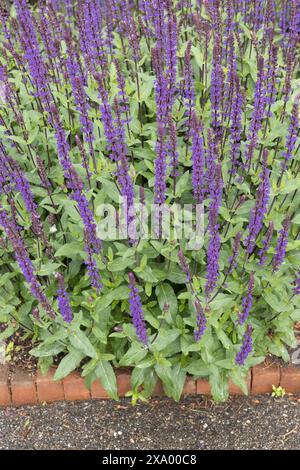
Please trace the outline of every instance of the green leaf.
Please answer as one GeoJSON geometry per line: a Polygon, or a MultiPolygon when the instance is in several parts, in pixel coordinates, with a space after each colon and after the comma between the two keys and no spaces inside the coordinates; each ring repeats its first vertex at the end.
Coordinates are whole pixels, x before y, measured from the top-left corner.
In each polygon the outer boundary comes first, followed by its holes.
{"type": "Polygon", "coordinates": [[[5,340],[14,334],[15,330],[15,328],[11,325],[10,325],[1,333],[0,334],[0,341],[5,340]]]}
{"type": "Polygon", "coordinates": [[[98,364],[98,359],[90,359],[90,361],[86,364],[84,365],[82,373],[82,376],[85,377],[93,372],[96,368],[98,364]]]}
{"type": "Polygon", "coordinates": [[[162,350],[177,339],[180,333],[179,330],[175,329],[161,329],[158,334],[157,338],[155,340],[152,345],[156,350],[160,351],[162,350]]]}
{"type": "Polygon", "coordinates": [[[224,331],[219,328],[218,327],[215,331],[218,338],[221,342],[225,349],[231,349],[232,347],[232,343],[231,341],[224,331]]]}
{"type": "Polygon", "coordinates": [[[229,390],[227,376],[225,372],[219,369],[217,374],[211,374],[209,378],[209,382],[211,386],[211,389],[213,397],[216,401],[220,402],[224,401],[228,398],[229,394],[229,390]]]}
{"type": "Polygon", "coordinates": [[[46,276],[52,274],[54,274],[56,271],[61,265],[60,263],[48,263],[40,267],[42,268],[37,271],[37,274],[40,276],[46,276]]]}
{"type": "Polygon", "coordinates": [[[152,283],[157,283],[158,281],[158,279],[153,275],[152,270],[150,266],[146,266],[145,268],[141,268],[139,267],[135,269],[134,270],[134,271],[139,277],[147,282],[152,283]]]}
{"type": "Polygon", "coordinates": [[[59,343],[43,344],[43,343],[38,346],[30,351],[30,354],[34,356],[34,357],[38,357],[55,356],[60,353],[65,349],[65,346],[59,343]]]}
{"type": "Polygon", "coordinates": [[[152,76],[147,76],[147,81],[142,84],[140,88],[140,102],[145,101],[146,101],[149,96],[150,96],[152,91],[154,87],[154,77],[152,76]]]}
{"type": "Polygon", "coordinates": [[[67,243],[61,247],[56,251],[55,256],[58,257],[62,256],[63,257],[67,257],[71,259],[75,258],[79,253],[83,253],[83,244],[80,242],[75,242],[67,243]]]}
{"type": "Polygon", "coordinates": [[[239,369],[235,369],[230,372],[229,377],[231,378],[235,385],[236,385],[242,390],[245,395],[248,395],[249,393],[247,381],[247,375],[241,371],[240,367],[239,369]]]}
{"type": "Polygon", "coordinates": [[[100,309],[105,309],[115,300],[123,300],[128,299],[129,295],[129,290],[128,285],[122,285],[114,289],[112,289],[107,293],[101,297],[97,303],[97,309],[102,310],[100,309]]]}
{"type": "MultiPolygon", "coordinates": [[[[100,177],[98,178],[97,178],[101,183],[104,191],[107,196],[113,201],[117,203],[119,203],[120,202],[120,198],[121,196],[119,191],[115,183],[104,178],[100,177]]],[[[96,209],[96,215],[98,215],[97,208],[96,209]]]]}
{"type": "Polygon", "coordinates": [[[176,197],[177,197],[181,196],[183,192],[189,189],[190,189],[190,184],[188,184],[190,180],[190,173],[191,172],[187,171],[178,179],[176,186],[176,197]]]}
{"type": "Polygon", "coordinates": [[[206,377],[210,375],[210,370],[207,366],[202,359],[198,359],[200,360],[193,360],[189,365],[185,367],[185,370],[190,374],[199,377],[206,377]]]}
{"type": "Polygon", "coordinates": [[[54,376],[54,380],[60,380],[67,376],[69,374],[78,367],[80,363],[84,356],[80,351],[72,349],[61,361],[56,371],[54,376]]]}
{"type": "Polygon", "coordinates": [[[234,302],[234,296],[220,293],[210,304],[211,308],[214,310],[220,310],[224,311],[225,308],[227,308],[231,307],[234,302]]]}
{"type": "Polygon", "coordinates": [[[183,272],[180,266],[179,266],[175,263],[171,262],[170,265],[169,269],[166,273],[166,276],[169,281],[176,284],[185,284],[186,282],[186,276],[183,272]]]}
{"type": "Polygon", "coordinates": [[[109,263],[108,267],[109,271],[114,272],[122,271],[123,273],[128,267],[132,267],[135,263],[135,260],[131,258],[127,258],[123,259],[122,258],[118,258],[116,259],[110,263],[109,263]]]}
{"type": "Polygon", "coordinates": [[[136,364],[138,364],[144,359],[147,354],[147,350],[139,343],[138,342],[134,342],[125,354],[121,359],[119,363],[120,366],[132,366],[136,364]]]}
{"type": "Polygon", "coordinates": [[[286,302],[279,299],[279,298],[274,292],[274,294],[270,292],[265,291],[262,296],[267,303],[269,305],[273,308],[272,309],[279,313],[287,310],[288,306],[286,302]]]}
{"type": "Polygon", "coordinates": [[[77,330],[70,333],[70,342],[74,348],[80,351],[86,355],[93,358],[97,358],[97,353],[94,347],[88,338],[82,330],[77,330]]]}
{"type": "Polygon", "coordinates": [[[168,305],[168,309],[167,314],[169,324],[170,323],[175,321],[178,310],[178,304],[176,296],[173,289],[171,285],[167,283],[162,283],[157,286],[155,291],[159,304],[161,310],[163,313],[165,305],[168,305]]]}
{"type": "Polygon", "coordinates": [[[113,368],[109,362],[107,361],[100,361],[96,368],[95,373],[97,377],[98,378],[99,378],[103,386],[107,392],[110,397],[115,400],[119,399],[117,392],[117,386],[116,377],[113,368]]]}
{"type": "Polygon", "coordinates": [[[283,187],[280,191],[280,194],[288,194],[296,190],[300,189],[300,180],[298,177],[297,179],[293,179],[286,181],[283,187]]]}
{"type": "Polygon", "coordinates": [[[161,380],[163,384],[164,389],[167,395],[172,398],[177,402],[179,401],[181,397],[186,376],[186,372],[181,368],[180,364],[176,364],[175,366],[169,367],[157,364],[155,366],[155,370],[158,376],[161,380]]]}

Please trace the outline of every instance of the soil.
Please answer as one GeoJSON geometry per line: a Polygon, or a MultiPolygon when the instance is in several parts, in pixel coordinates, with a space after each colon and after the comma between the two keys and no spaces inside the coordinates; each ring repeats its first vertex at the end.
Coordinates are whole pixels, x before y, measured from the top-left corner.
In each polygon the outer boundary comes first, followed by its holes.
{"type": "Polygon", "coordinates": [[[32,343],[32,338],[26,334],[20,327],[6,342],[7,348],[9,350],[6,355],[6,359],[9,369],[9,374],[13,373],[16,369],[20,369],[34,375],[37,369],[37,358],[29,354],[29,351],[37,345],[32,343]],[[9,344],[12,343],[13,347],[10,349],[9,344]]]}
{"type": "MultiPolygon", "coordinates": [[[[6,354],[6,362],[9,368],[9,372],[12,373],[17,369],[20,369],[33,375],[34,375],[37,370],[38,366],[38,359],[30,354],[30,350],[37,346],[39,344],[38,341],[34,343],[32,341],[32,337],[28,336],[28,332],[21,327],[14,333],[14,334],[5,341],[6,345],[6,349],[9,349],[6,354]],[[13,347],[10,349],[9,344],[12,343],[13,347]]],[[[58,365],[63,357],[63,355],[59,355],[54,358],[53,364],[58,365]]],[[[1,323],[0,325],[0,332],[1,330],[1,323]]]]}

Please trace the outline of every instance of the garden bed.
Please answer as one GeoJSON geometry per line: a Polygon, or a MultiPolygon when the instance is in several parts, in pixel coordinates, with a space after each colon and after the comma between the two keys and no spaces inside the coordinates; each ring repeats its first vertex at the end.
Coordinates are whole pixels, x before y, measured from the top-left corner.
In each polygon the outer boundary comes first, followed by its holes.
{"type": "MultiPolygon", "coordinates": [[[[109,399],[109,395],[98,379],[93,383],[90,390],[87,388],[78,368],[62,380],[54,381],[54,376],[60,361],[60,357],[55,357],[53,365],[48,373],[44,375],[38,370],[38,360],[29,352],[33,345],[30,339],[19,330],[6,342],[8,362],[0,367],[0,406],[6,406],[10,405],[17,406],[28,404],[62,401],[69,401],[95,399],[109,399]],[[12,347],[7,348],[8,344],[12,347]]],[[[245,381],[249,395],[269,394],[273,392],[273,385],[277,389],[281,386],[285,393],[300,394],[300,361],[287,363],[275,356],[269,356],[263,363],[251,368],[245,381]]],[[[204,378],[195,379],[188,375],[183,388],[182,397],[197,395],[211,395],[210,381],[204,378]]],[[[131,381],[132,368],[117,368],[116,373],[118,397],[130,396],[132,390],[131,381]]],[[[243,395],[243,391],[231,381],[229,381],[229,389],[230,395],[243,395]]],[[[152,397],[165,395],[162,383],[158,379],[152,397]]],[[[300,344],[300,324],[295,323],[295,335],[300,344]]],[[[296,350],[289,349],[290,358],[296,350]]]]}

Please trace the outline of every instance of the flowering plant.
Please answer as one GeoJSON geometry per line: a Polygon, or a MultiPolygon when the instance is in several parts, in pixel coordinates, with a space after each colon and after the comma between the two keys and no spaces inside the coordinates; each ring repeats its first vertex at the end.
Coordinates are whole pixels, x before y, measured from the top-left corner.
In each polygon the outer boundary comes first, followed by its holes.
{"type": "Polygon", "coordinates": [[[79,366],[88,386],[98,377],[112,398],[118,398],[114,367],[131,366],[133,393],[148,398],[159,376],[168,395],[179,401],[186,375],[208,377],[215,400],[227,399],[229,378],[246,392],[245,378],[250,367],[262,361],[270,353],[289,361],[288,347],[294,346],[293,324],[300,319],[300,236],[299,86],[300,0],[211,1],[193,0],[94,0],[72,1],[46,0],[33,7],[24,0],[1,1],[0,73],[0,321],[6,325],[0,339],[8,338],[21,326],[39,344],[31,350],[43,373],[52,365],[54,357],[60,357],[55,379],[60,379],[79,366]],[[154,213],[151,234],[144,214],[154,213]]]}

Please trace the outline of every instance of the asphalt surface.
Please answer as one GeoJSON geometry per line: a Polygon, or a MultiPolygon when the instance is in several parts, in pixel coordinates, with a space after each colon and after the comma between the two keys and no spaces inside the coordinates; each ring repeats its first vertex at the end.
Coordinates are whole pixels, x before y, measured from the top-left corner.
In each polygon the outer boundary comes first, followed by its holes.
{"type": "Polygon", "coordinates": [[[181,449],[185,450],[208,449],[300,449],[300,399],[295,397],[273,398],[265,397],[246,398],[242,397],[232,398],[224,404],[213,404],[208,399],[196,398],[188,398],[177,404],[167,399],[152,400],[147,404],[140,404],[134,407],[126,400],[116,403],[109,401],[65,402],[40,406],[26,406],[18,408],[0,409],[0,449],[98,449],[111,450],[115,449],[126,450],[133,449],[154,450],[181,449]]]}

